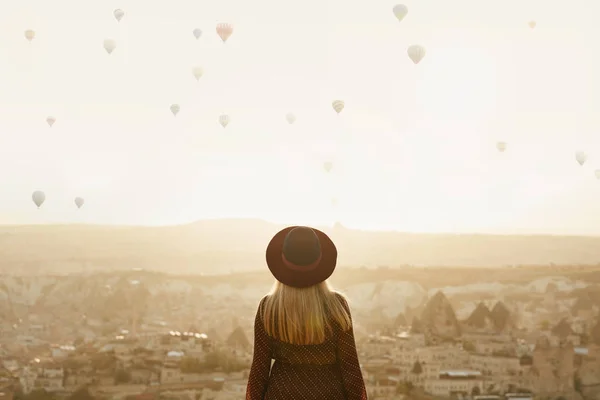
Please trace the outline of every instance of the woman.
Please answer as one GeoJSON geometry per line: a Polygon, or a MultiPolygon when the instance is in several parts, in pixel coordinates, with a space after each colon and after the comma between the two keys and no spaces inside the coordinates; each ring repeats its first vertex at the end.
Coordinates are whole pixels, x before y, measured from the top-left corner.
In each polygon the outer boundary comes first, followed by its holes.
{"type": "Polygon", "coordinates": [[[277,280],[271,292],[261,300],[256,315],[254,329],[254,353],[246,394],[246,400],[368,400],[357,354],[350,311],[346,299],[339,293],[332,291],[326,281],[336,268],[337,250],[330,238],[324,232],[306,227],[288,227],[276,234],[267,247],[266,260],[270,271],[277,280]],[[271,359],[275,360],[271,369],[271,359]]]}

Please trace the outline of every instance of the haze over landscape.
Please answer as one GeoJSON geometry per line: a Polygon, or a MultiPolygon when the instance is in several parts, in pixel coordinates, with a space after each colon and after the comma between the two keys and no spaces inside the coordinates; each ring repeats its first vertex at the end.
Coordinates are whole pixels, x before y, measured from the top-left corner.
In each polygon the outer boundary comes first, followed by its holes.
{"type": "MultiPolygon", "coordinates": [[[[172,273],[221,273],[235,271],[264,270],[264,249],[271,237],[284,226],[253,219],[233,219],[229,220],[207,220],[179,226],[155,227],[122,227],[83,225],[9,226],[0,227],[0,267],[4,273],[61,273],[119,269],[126,270],[137,267],[172,273]]],[[[324,231],[330,234],[340,250],[339,261],[340,267],[385,266],[396,268],[409,265],[422,266],[446,266],[497,267],[519,265],[548,265],[552,263],[559,265],[597,264],[600,259],[600,237],[588,237],[482,235],[416,234],[392,232],[376,232],[352,230],[337,224],[334,228],[322,227],[324,231]]]]}
{"type": "Polygon", "coordinates": [[[189,2],[173,8],[129,0],[123,20],[117,23],[110,14],[117,4],[35,0],[10,3],[0,16],[0,36],[7,38],[0,48],[0,168],[11,173],[2,174],[3,200],[0,204],[0,224],[78,223],[153,225],[173,225],[208,218],[258,218],[287,224],[332,225],[336,220],[351,228],[416,232],[600,234],[600,182],[594,178],[600,144],[598,112],[600,100],[598,27],[593,18],[600,10],[596,2],[577,0],[564,7],[548,7],[546,2],[512,0],[488,4],[475,1],[445,2],[430,0],[409,4],[410,15],[399,24],[388,3],[369,5],[330,0],[326,4],[307,2],[290,14],[282,2],[228,0],[206,7],[202,2],[189,2]],[[416,43],[424,46],[427,54],[417,66],[406,55],[406,47],[416,43]],[[216,23],[231,23],[234,30],[226,44],[213,32],[216,23]],[[33,190],[44,190],[48,199],[37,213],[29,198],[33,190]],[[115,39],[116,49],[109,56],[101,45],[106,38],[115,39]],[[342,99],[347,106],[338,116],[330,106],[335,99],[342,99]],[[582,167],[575,162],[575,151],[585,151],[589,158],[582,167]],[[87,204],[76,213],[73,197],[82,196],[87,204]],[[27,44],[22,31],[34,28],[36,38],[27,44]],[[198,65],[205,71],[197,83],[190,71],[198,65]],[[225,129],[217,122],[224,113],[232,120],[225,129]],[[175,118],[168,109],[172,103],[182,108],[175,118]],[[507,142],[506,152],[497,152],[496,141],[507,142]],[[204,28],[199,40],[191,34],[195,26],[204,28]],[[291,111],[297,120],[291,125],[284,118],[291,111]],[[323,162],[333,162],[330,173],[323,172],[323,162]],[[531,17],[539,22],[535,29],[526,26],[531,17]],[[50,129],[45,121],[49,115],[57,120],[50,129]]]}

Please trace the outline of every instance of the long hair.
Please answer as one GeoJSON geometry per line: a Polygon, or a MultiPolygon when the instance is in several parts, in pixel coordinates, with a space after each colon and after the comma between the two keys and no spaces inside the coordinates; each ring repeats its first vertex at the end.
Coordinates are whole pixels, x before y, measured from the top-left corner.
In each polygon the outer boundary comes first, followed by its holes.
{"type": "Polygon", "coordinates": [[[268,335],[282,342],[299,345],[319,344],[324,342],[333,331],[334,322],[346,332],[352,325],[350,314],[346,310],[343,303],[345,299],[341,293],[332,290],[327,281],[305,288],[295,288],[276,281],[264,303],[263,316],[265,330],[268,335]]]}

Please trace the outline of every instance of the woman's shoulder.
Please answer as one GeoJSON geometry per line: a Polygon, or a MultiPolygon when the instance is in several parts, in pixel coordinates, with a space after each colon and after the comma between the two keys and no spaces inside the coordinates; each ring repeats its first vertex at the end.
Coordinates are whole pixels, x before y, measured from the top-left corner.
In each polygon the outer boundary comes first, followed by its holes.
{"type": "Polygon", "coordinates": [[[333,290],[332,292],[338,299],[343,301],[347,301],[346,296],[342,293],[336,290],[333,290]]]}
{"type": "Polygon", "coordinates": [[[263,309],[264,306],[266,302],[270,297],[270,294],[265,294],[260,300],[258,304],[259,309],[263,309]]]}
{"type": "Polygon", "coordinates": [[[339,302],[346,308],[349,308],[349,303],[345,295],[340,292],[336,291],[333,291],[334,295],[339,302]]]}

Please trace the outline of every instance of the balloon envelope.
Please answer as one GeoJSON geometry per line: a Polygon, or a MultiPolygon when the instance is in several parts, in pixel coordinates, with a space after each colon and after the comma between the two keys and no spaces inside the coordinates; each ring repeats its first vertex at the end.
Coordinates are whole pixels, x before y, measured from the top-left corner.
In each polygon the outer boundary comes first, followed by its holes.
{"type": "Polygon", "coordinates": [[[407,49],[407,53],[410,59],[416,64],[417,64],[424,58],[426,51],[424,47],[419,45],[412,45],[407,49]]]}
{"type": "Polygon", "coordinates": [[[343,100],[335,100],[332,102],[332,106],[333,108],[338,114],[344,109],[345,105],[345,104],[343,100]]]}
{"type": "Polygon", "coordinates": [[[170,107],[170,109],[174,116],[175,116],[179,113],[180,109],[180,106],[177,104],[172,104],[170,107]]]}
{"type": "Polygon", "coordinates": [[[35,31],[31,30],[26,30],[24,34],[26,39],[31,42],[35,37],[35,31]]]}
{"type": "Polygon", "coordinates": [[[115,18],[119,23],[125,14],[124,11],[120,9],[115,9],[117,10],[114,10],[113,14],[115,18]]]}
{"type": "Polygon", "coordinates": [[[219,118],[219,122],[224,129],[227,125],[228,125],[230,121],[230,117],[227,115],[221,115],[219,118]]]}
{"type": "Polygon", "coordinates": [[[199,67],[196,67],[192,68],[192,73],[198,82],[203,75],[203,68],[198,66],[199,67]]]}
{"type": "Polygon", "coordinates": [[[408,12],[408,7],[403,4],[398,4],[393,7],[393,12],[396,17],[398,21],[402,21],[407,14],[408,12]]]}
{"type": "Polygon", "coordinates": [[[331,162],[325,162],[323,165],[324,168],[326,172],[330,172],[332,168],[332,166],[333,166],[331,162]]]}
{"type": "Polygon", "coordinates": [[[78,208],[81,208],[84,204],[84,199],[80,197],[76,197],[74,200],[75,203],[78,208]]]}
{"type": "Polygon", "coordinates": [[[202,35],[202,30],[198,28],[197,28],[193,30],[193,34],[196,39],[199,39],[202,35]]]}
{"type": "Polygon", "coordinates": [[[498,151],[503,152],[506,150],[507,144],[504,142],[498,142],[496,145],[498,151]]]}
{"type": "Polygon", "coordinates": [[[106,39],[103,44],[104,48],[107,52],[109,55],[115,50],[116,46],[116,41],[112,39],[106,39]]]}
{"type": "Polygon", "coordinates": [[[44,202],[46,198],[45,195],[45,194],[43,191],[34,191],[32,195],[32,200],[39,209],[44,202]]]}
{"type": "Polygon", "coordinates": [[[286,119],[289,124],[293,124],[295,122],[296,118],[294,114],[293,113],[289,113],[286,115],[286,119]]]}
{"type": "Polygon", "coordinates": [[[233,28],[231,24],[225,23],[218,23],[216,29],[217,33],[224,43],[226,42],[231,35],[233,31],[233,28]]]}
{"type": "Polygon", "coordinates": [[[49,116],[50,117],[47,117],[46,121],[51,128],[53,125],[56,121],[57,120],[53,117],[49,116]]]}
{"type": "Polygon", "coordinates": [[[534,29],[536,26],[537,25],[535,21],[530,21],[528,24],[531,29],[534,29]]]}
{"type": "Polygon", "coordinates": [[[582,166],[583,166],[587,159],[587,155],[583,152],[582,151],[578,151],[575,155],[577,162],[582,166]]]}

